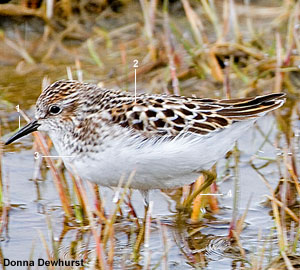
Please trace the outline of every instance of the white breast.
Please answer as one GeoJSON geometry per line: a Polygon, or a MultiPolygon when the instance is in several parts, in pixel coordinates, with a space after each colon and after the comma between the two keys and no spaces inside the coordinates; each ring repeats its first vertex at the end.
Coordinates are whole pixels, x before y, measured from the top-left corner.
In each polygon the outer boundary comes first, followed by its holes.
{"type": "MultiPolygon", "coordinates": [[[[111,186],[117,186],[122,176],[126,178],[135,170],[135,177],[131,184],[131,188],[143,189],[172,188],[185,185],[195,181],[200,171],[208,169],[219,159],[223,157],[233,146],[235,141],[253,124],[254,120],[235,123],[228,128],[219,132],[213,133],[209,136],[200,136],[194,135],[186,136],[182,136],[170,141],[167,140],[154,143],[150,141],[142,144],[140,140],[130,137],[128,133],[109,141],[111,146],[98,153],[94,153],[87,157],[73,160],[72,163],[76,170],[82,178],[96,183],[100,185],[111,186]]],[[[63,159],[67,166],[71,159],[63,159]]]]}

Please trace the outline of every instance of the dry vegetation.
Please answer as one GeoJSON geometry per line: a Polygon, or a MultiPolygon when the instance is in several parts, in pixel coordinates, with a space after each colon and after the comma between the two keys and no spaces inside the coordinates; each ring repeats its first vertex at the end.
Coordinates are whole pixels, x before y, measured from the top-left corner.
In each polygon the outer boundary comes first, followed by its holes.
{"type": "MultiPolygon", "coordinates": [[[[68,0],[46,1],[26,1],[0,4],[0,15],[7,15],[1,31],[0,52],[0,64],[12,67],[18,79],[33,75],[42,78],[47,74],[52,80],[64,77],[97,82],[99,77],[103,85],[132,89],[134,77],[133,60],[139,59],[138,77],[140,89],[157,93],[169,93],[215,97],[241,97],[269,92],[286,92],[288,100],[286,106],[275,113],[278,129],[275,142],[269,139],[270,133],[263,135],[264,139],[257,153],[247,162],[258,174],[269,190],[267,196],[274,220],[274,236],[278,241],[278,258],[272,258],[270,264],[266,266],[266,246],[262,245],[250,254],[242,246],[240,236],[243,232],[247,211],[239,215],[238,211],[239,189],[239,151],[237,147],[227,156],[227,160],[234,164],[233,210],[232,220],[228,226],[228,236],[219,238],[214,244],[216,250],[234,255],[239,266],[232,265],[232,269],[293,269],[300,265],[299,248],[299,202],[300,190],[298,170],[299,170],[299,118],[300,12],[300,2],[288,0],[249,4],[250,1],[213,1],[203,0],[197,1],[183,0],[174,3],[142,0],[138,3],[123,1],[72,1],[68,0]],[[278,187],[274,189],[260,169],[277,162],[279,172],[278,187]],[[279,153],[275,158],[261,157],[258,152],[267,144],[271,145],[279,153]],[[258,167],[255,162],[259,158],[266,163],[258,167]],[[27,26],[23,29],[24,21],[27,26]]],[[[60,163],[56,163],[49,158],[38,158],[35,171],[45,171],[48,166],[58,193],[65,216],[65,230],[76,229],[80,240],[95,243],[95,255],[91,256],[88,248],[79,255],[74,247],[73,258],[82,257],[100,269],[128,269],[139,269],[138,265],[144,269],[172,269],[168,260],[169,245],[166,231],[169,225],[158,218],[151,219],[151,206],[145,219],[138,218],[131,201],[130,189],[118,190],[113,209],[108,212],[104,201],[100,197],[99,187],[91,184],[84,185],[78,177],[67,172],[60,163]],[[127,232],[131,239],[131,256],[120,263],[115,261],[116,240],[115,236],[122,221],[130,224],[127,232]],[[149,239],[154,228],[159,231],[163,248],[160,260],[152,262],[149,239]]],[[[219,193],[215,179],[226,179],[226,174],[217,176],[215,167],[209,172],[199,177],[195,184],[175,191],[164,191],[177,202],[177,213],[171,225],[187,231],[188,236],[176,235],[178,245],[188,264],[204,270],[210,257],[207,255],[209,238],[195,241],[201,229],[219,210],[218,197],[202,195],[206,193],[219,193]]],[[[1,233],[4,234],[8,224],[8,213],[10,209],[7,186],[0,167],[1,233]]],[[[0,94],[0,110],[12,112],[16,99],[10,98],[9,77],[6,82],[4,76],[0,78],[5,91],[0,94]]],[[[34,134],[34,150],[48,157],[52,146],[50,141],[41,134],[34,134]]],[[[53,238],[51,244],[43,242],[50,259],[59,256],[59,247],[63,238],[63,233],[58,241],[53,238]]],[[[17,127],[17,121],[10,122],[2,112],[0,134],[17,127]]],[[[34,97],[38,96],[39,83],[32,82],[34,97]]],[[[0,166],[4,149],[0,147],[0,166]]],[[[44,84],[49,83],[45,76],[44,84]]]]}

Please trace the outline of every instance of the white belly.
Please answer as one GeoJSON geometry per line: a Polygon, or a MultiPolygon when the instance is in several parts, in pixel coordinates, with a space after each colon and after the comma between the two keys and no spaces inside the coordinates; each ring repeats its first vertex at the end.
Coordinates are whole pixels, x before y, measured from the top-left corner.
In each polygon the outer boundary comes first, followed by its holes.
{"type": "Polygon", "coordinates": [[[130,186],[137,189],[146,189],[173,188],[189,184],[196,180],[200,171],[208,169],[219,159],[223,157],[233,146],[235,141],[253,124],[254,120],[249,121],[239,122],[234,124],[228,128],[216,133],[212,133],[210,137],[200,136],[196,135],[181,137],[171,141],[161,141],[154,144],[148,142],[141,146],[137,145],[126,145],[126,137],[119,138],[112,142],[110,147],[98,153],[92,153],[89,158],[86,157],[74,159],[70,165],[70,159],[63,159],[68,168],[75,168],[81,178],[106,186],[116,186],[119,184],[121,177],[124,177],[123,185],[125,185],[130,174],[134,171],[134,177],[130,186]]]}

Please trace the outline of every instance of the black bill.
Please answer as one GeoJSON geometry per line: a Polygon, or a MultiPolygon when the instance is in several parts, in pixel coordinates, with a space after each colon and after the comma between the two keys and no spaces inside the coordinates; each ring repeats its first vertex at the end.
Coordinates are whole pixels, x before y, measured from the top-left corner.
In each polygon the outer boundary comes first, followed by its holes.
{"type": "Polygon", "coordinates": [[[7,145],[24,136],[35,131],[37,131],[37,128],[41,125],[36,121],[38,120],[35,120],[29,123],[25,126],[22,128],[17,132],[10,138],[5,142],[5,145],[7,145]]]}

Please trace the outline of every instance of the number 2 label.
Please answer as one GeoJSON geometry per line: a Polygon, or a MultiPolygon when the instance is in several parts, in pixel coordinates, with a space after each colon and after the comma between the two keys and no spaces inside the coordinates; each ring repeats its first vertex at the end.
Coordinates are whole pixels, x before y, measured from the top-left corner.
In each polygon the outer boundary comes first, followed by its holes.
{"type": "Polygon", "coordinates": [[[137,59],[136,59],[134,60],[133,61],[134,64],[133,65],[134,68],[138,68],[138,65],[139,63],[137,59]]]}

